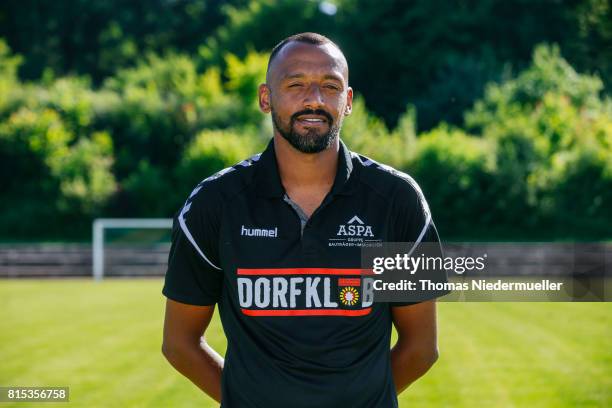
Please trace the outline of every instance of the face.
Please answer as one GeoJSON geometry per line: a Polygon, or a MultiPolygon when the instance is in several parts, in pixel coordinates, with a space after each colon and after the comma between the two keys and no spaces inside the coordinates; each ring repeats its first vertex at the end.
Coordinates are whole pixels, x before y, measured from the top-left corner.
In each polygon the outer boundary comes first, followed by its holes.
{"type": "Polygon", "coordinates": [[[267,82],[259,87],[259,101],[262,112],[271,112],[275,131],[284,138],[295,148],[304,153],[318,153],[329,147],[338,137],[344,116],[350,115],[352,107],[352,90],[348,85],[348,69],[345,59],[337,48],[329,44],[315,45],[297,42],[293,42],[286,45],[274,59],[268,71],[267,82]]]}

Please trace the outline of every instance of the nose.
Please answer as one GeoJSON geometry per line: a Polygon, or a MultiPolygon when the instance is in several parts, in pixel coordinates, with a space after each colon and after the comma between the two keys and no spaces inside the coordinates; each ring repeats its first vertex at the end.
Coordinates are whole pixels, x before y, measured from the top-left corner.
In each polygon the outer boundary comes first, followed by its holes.
{"type": "Polygon", "coordinates": [[[303,103],[305,108],[313,109],[317,109],[321,107],[324,103],[320,89],[317,84],[311,84],[308,88],[306,94],[305,94],[303,103]]]}

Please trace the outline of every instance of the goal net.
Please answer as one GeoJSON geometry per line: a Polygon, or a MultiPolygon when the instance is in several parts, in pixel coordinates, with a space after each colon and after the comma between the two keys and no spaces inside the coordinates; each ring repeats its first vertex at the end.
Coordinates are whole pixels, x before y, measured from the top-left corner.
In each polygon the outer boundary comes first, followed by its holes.
{"type": "Polygon", "coordinates": [[[127,219],[118,218],[114,219],[96,219],[93,224],[92,255],[93,276],[97,281],[110,276],[122,277],[127,276],[163,276],[166,269],[171,237],[172,219],[163,219],[155,218],[127,219]]]}

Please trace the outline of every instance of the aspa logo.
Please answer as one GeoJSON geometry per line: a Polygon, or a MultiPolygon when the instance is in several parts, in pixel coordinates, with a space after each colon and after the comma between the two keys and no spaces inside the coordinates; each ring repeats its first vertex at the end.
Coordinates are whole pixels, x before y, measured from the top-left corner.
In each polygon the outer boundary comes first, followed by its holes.
{"type": "Polygon", "coordinates": [[[365,224],[356,214],[344,225],[340,225],[336,236],[361,237],[373,237],[372,227],[368,225],[363,225],[365,224]]]}

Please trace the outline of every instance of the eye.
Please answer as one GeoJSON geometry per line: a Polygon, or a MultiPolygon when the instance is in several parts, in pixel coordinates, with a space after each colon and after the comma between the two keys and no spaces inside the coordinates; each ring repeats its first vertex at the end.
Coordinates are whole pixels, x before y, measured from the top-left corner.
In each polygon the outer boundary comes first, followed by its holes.
{"type": "Polygon", "coordinates": [[[325,88],[334,90],[338,90],[341,89],[337,86],[333,84],[329,84],[325,85],[325,88]]]}
{"type": "Polygon", "coordinates": [[[291,88],[300,87],[303,85],[300,83],[291,83],[293,84],[289,84],[288,87],[291,88]]]}

